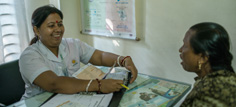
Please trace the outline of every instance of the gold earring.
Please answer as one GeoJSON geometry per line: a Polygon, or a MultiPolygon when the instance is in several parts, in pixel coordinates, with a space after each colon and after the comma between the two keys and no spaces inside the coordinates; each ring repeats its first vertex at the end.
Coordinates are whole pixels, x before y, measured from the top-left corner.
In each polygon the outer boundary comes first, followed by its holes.
{"type": "Polygon", "coordinates": [[[202,62],[201,64],[199,60],[198,65],[198,69],[201,70],[202,62]]]}

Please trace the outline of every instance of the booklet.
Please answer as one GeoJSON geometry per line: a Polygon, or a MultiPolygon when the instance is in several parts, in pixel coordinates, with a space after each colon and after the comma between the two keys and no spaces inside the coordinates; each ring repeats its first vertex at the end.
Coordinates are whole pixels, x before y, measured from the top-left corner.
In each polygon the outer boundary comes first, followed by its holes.
{"type": "Polygon", "coordinates": [[[191,88],[191,84],[184,83],[172,80],[160,78],[161,77],[156,77],[150,76],[143,74],[139,74],[139,75],[135,82],[134,83],[129,85],[130,90],[127,90],[121,100],[119,106],[124,107],[165,107],[174,106],[191,88]]]}

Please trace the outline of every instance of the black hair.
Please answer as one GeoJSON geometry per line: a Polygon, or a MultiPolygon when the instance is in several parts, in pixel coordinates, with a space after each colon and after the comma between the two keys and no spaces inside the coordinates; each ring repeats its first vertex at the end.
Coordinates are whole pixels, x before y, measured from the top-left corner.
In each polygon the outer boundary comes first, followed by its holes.
{"type": "Polygon", "coordinates": [[[213,71],[224,70],[234,72],[233,68],[232,68],[231,64],[233,57],[231,53],[230,52],[230,39],[228,34],[226,30],[220,25],[216,23],[208,22],[204,22],[192,26],[190,29],[195,31],[195,32],[194,36],[190,39],[190,45],[191,45],[193,49],[195,54],[197,54],[201,53],[209,58],[209,62],[213,71]]]}
{"type": "MultiPolygon", "coordinates": [[[[36,26],[38,29],[46,19],[51,13],[57,13],[61,18],[62,19],[63,19],[63,15],[61,11],[54,6],[52,5],[46,5],[42,6],[38,8],[33,12],[31,20],[32,27],[36,26]]],[[[31,40],[30,45],[31,45],[37,42],[38,40],[38,38],[35,34],[35,37],[31,40]]]]}

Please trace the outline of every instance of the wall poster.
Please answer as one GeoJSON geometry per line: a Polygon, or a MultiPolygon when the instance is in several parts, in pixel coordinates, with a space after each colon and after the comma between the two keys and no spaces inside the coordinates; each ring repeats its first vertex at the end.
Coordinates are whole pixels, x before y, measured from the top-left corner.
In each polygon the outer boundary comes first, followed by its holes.
{"type": "Polygon", "coordinates": [[[115,37],[129,39],[136,39],[136,35],[135,14],[135,0],[80,0],[81,4],[82,28],[82,33],[84,34],[95,35],[111,37],[115,37]]]}

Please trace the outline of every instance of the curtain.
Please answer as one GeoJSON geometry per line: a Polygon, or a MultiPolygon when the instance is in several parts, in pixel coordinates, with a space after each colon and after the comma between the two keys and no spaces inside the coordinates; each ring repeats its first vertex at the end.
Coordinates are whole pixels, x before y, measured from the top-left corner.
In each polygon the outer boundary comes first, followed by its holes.
{"type": "Polygon", "coordinates": [[[28,46],[29,42],[29,38],[27,29],[26,16],[25,8],[24,4],[24,0],[0,0],[0,50],[0,63],[8,62],[14,60],[19,59],[21,52],[28,46]]]}

